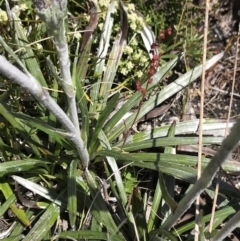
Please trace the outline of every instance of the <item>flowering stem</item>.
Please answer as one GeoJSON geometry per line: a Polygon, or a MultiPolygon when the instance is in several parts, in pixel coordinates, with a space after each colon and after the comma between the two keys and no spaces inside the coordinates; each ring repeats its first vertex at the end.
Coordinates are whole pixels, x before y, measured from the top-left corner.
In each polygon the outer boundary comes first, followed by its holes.
{"type": "Polygon", "coordinates": [[[89,162],[89,155],[85,145],[72,122],[66,114],[52,98],[49,94],[31,74],[25,74],[6,60],[3,56],[0,55],[0,72],[2,75],[18,84],[26,90],[55,115],[60,122],[63,126],[70,134],[68,137],[75,145],[77,151],[82,162],[83,168],[87,169],[89,162]]]}
{"type": "Polygon", "coordinates": [[[124,139],[121,149],[122,150],[126,142],[127,138],[129,135],[130,131],[135,123],[139,114],[143,103],[148,89],[148,86],[151,82],[152,84],[152,76],[155,74],[159,64],[159,57],[156,53],[155,48],[156,50],[159,46],[157,42],[156,41],[151,45],[151,49],[150,52],[153,56],[151,60],[150,59],[149,73],[148,71],[149,78],[146,85],[146,88],[143,88],[141,85],[140,81],[137,81],[136,85],[137,91],[141,92],[142,94],[142,99],[141,99],[138,107],[137,112],[132,123],[130,128],[128,128],[127,132],[124,139]]]}
{"type": "MultiPolygon", "coordinates": [[[[146,95],[146,92],[145,92],[143,93],[142,94],[142,98],[139,103],[138,107],[137,112],[133,121],[130,127],[130,128],[127,129],[127,132],[124,139],[121,149],[122,150],[126,142],[128,135],[129,137],[130,131],[133,127],[133,126],[135,123],[139,114],[143,103],[146,95]]],[[[147,81],[146,90],[148,89],[148,84],[149,84],[147,81]]]]}
{"type": "Polygon", "coordinates": [[[75,95],[75,86],[73,86],[70,69],[70,62],[69,58],[67,38],[66,39],[65,23],[67,4],[67,0],[54,0],[50,1],[44,0],[34,0],[33,4],[37,12],[40,17],[45,23],[47,27],[49,34],[53,36],[53,38],[56,48],[59,61],[60,68],[62,79],[61,83],[65,93],[66,93],[68,103],[69,113],[70,119],[75,127],[78,134],[80,136],[80,131],[77,111],[75,95]]]}

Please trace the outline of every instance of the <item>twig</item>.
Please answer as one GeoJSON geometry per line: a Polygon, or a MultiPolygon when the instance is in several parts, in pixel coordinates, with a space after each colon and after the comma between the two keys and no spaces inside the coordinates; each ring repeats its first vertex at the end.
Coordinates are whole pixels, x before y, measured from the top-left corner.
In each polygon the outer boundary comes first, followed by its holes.
{"type": "MultiPolygon", "coordinates": [[[[239,47],[239,41],[240,27],[240,23],[239,25],[238,35],[237,39],[235,56],[234,67],[233,77],[231,94],[230,99],[228,114],[226,126],[225,131],[225,136],[227,136],[228,127],[231,114],[232,105],[234,88],[235,84],[237,68],[238,57],[239,47]]],[[[213,239],[213,241],[216,240],[222,240],[232,231],[238,226],[240,218],[240,211],[236,213],[233,218],[230,219],[227,223],[213,239]]],[[[217,196],[219,187],[219,183],[217,183],[213,205],[211,220],[209,229],[209,233],[211,233],[212,229],[214,213],[215,213],[215,208],[217,200],[217,196]]]]}
{"type": "Polygon", "coordinates": [[[240,98],[240,95],[235,93],[222,90],[218,88],[209,86],[208,88],[212,89],[224,94],[232,96],[236,96],[236,97],[240,98]]]}
{"type": "MultiPolygon", "coordinates": [[[[199,179],[201,176],[201,169],[202,149],[202,138],[203,130],[203,126],[204,98],[205,81],[206,67],[206,63],[207,43],[208,30],[209,12],[209,0],[206,0],[205,19],[204,37],[204,41],[203,56],[202,63],[203,67],[201,85],[201,95],[200,110],[199,129],[199,140],[198,157],[198,161],[197,178],[199,179]]],[[[194,241],[198,241],[199,237],[199,213],[200,197],[200,193],[198,197],[197,195],[196,203],[195,220],[195,236],[194,241]]]]}

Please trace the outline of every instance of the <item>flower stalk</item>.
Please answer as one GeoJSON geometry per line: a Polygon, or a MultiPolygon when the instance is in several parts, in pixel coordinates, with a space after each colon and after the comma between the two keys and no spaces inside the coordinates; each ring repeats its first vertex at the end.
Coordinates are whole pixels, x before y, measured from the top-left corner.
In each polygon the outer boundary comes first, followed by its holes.
{"type": "Polygon", "coordinates": [[[137,81],[136,84],[136,90],[142,93],[142,98],[139,104],[136,116],[135,117],[130,128],[128,130],[122,145],[122,149],[123,149],[130,131],[133,127],[133,126],[136,121],[145,98],[148,88],[149,84],[151,84],[153,80],[152,78],[156,72],[159,65],[159,55],[156,54],[157,50],[156,52],[156,49],[160,48],[156,40],[151,46],[150,54],[152,54],[152,58],[150,60],[150,64],[148,72],[148,79],[146,84],[146,88],[143,88],[140,81],[137,81]]]}
{"type": "Polygon", "coordinates": [[[6,60],[3,56],[0,55],[0,72],[2,75],[18,84],[27,91],[33,96],[49,110],[54,114],[66,130],[70,133],[69,138],[75,145],[77,151],[82,162],[83,168],[86,169],[89,163],[89,155],[85,145],[81,137],[78,133],[76,128],[72,122],[66,114],[52,98],[49,94],[31,74],[25,74],[6,60]]]}
{"type": "Polygon", "coordinates": [[[53,40],[55,44],[59,62],[62,79],[61,83],[65,93],[66,93],[67,97],[69,112],[69,116],[75,127],[78,134],[80,135],[79,123],[78,118],[76,103],[75,96],[76,98],[75,87],[72,81],[70,69],[70,62],[69,58],[67,38],[66,37],[65,24],[64,24],[66,16],[67,8],[67,0],[34,0],[33,3],[35,9],[40,18],[44,21],[47,27],[49,34],[53,36],[53,40]]]}

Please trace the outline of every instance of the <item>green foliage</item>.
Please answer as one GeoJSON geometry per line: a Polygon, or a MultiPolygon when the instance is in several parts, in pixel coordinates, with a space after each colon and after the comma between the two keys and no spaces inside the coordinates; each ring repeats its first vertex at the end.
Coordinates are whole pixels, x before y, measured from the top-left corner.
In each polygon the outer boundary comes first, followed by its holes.
{"type": "MultiPolygon", "coordinates": [[[[8,60],[0,56],[1,89],[0,102],[0,150],[1,154],[0,173],[1,205],[0,212],[7,218],[6,210],[8,206],[18,218],[12,232],[6,236],[12,237],[26,234],[24,240],[61,239],[132,240],[158,240],[162,238],[173,240],[179,235],[192,229],[193,224],[180,225],[175,232],[169,230],[177,220],[175,213],[184,212],[188,209],[187,205],[178,210],[181,203],[176,203],[172,198],[175,178],[179,179],[191,184],[196,183],[196,157],[190,154],[174,154],[176,145],[198,144],[198,136],[188,137],[197,134],[199,120],[188,121],[156,128],[138,133],[130,133],[128,130],[151,110],[162,104],[198,78],[202,72],[201,65],[187,72],[162,89],[156,88],[171,71],[182,59],[183,54],[176,54],[167,59],[162,60],[163,65],[156,68],[154,73],[149,75],[150,66],[153,62],[151,58],[166,50],[172,51],[176,46],[180,46],[182,41],[174,44],[170,36],[166,45],[161,44],[154,54],[149,52],[155,41],[155,35],[147,23],[155,25],[156,34],[170,25],[176,23],[182,10],[180,1],[168,1],[159,14],[156,10],[156,3],[152,2],[148,9],[141,1],[134,3],[110,2],[101,0],[98,4],[92,1],[90,7],[90,17],[83,13],[86,6],[71,1],[68,6],[71,14],[65,23],[55,11],[55,7],[64,15],[62,8],[66,3],[60,1],[50,2],[47,9],[35,3],[40,17],[49,23],[46,27],[42,21],[35,21],[35,11],[20,9],[19,15],[14,14],[0,23],[3,27],[9,24],[9,31],[5,31],[0,40],[2,51],[8,60]],[[161,182],[156,185],[153,203],[147,215],[147,200],[150,196],[141,192],[145,182],[141,177],[142,173],[151,175],[157,174],[161,182]],[[128,80],[135,78],[142,78],[137,91],[128,89],[125,83],[115,83],[122,75],[128,80]],[[36,193],[39,200],[30,201],[25,197],[26,189],[36,193]],[[13,202],[17,199],[21,200],[24,207],[21,211],[13,202]],[[17,193],[15,194],[13,180],[21,185],[20,191],[16,184],[17,193]],[[72,229],[64,226],[59,220],[66,221],[72,229]],[[165,214],[162,221],[158,218],[157,213],[165,214]],[[169,8],[175,19],[171,19],[168,14],[169,8]],[[24,226],[32,226],[31,230],[24,231],[24,226]],[[109,182],[109,188],[105,186],[104,179],[109,182]],[[68,27],[66,39],[64,24],[68,27]],[[117,109],[121,97],[125,98],[117,109]],[[170,206],[171,210],[165,206],[164,201],[170,206]],[[59,228],[55,233],[54,224],[59,228]],[[77,16],[76,9],[82,11],[77,16]],[[30,34],[25,30],[31,27],[30,34]],[[139,105],[137,111],[132,108],[139,105]],[[12,29],[16,30],[12,36],[12,29]],[[23,15],[27,21],[22,20],[23,15]]],[[[227,201],[220,211],[215,218],[219,223],[240,209],[227,201]]],[[[220,187],[221,194],[236,198],[240,195],[231,185],[221,182],[220,187]]],[[[225,128],[225,122],[214,120],[206,120],[202,129],[225,128]]],[[[203,137],[203,145],[220,144],[223,139],[222,135],[215,137],[203,137]]],[[[203,157],[203,168],[208,178],[212,179],[215,169],[211,168],[212,173],[208,175],[208,166],[211,160],[203,157]]],[[[223,57],[223,53],[213,57],[207,62],[206,69],[210,68],[223,57]]],[[[226,164],[222,167],[229,172],[239,171],[239,165],[226,164]]],[[[231,144],[226,149],[231,151],[238,141],[238,135],[231,144]]],[[[207,185],[194,186],[198,191],[206,189],[207,185]]],[[[191,204],[195,199],[193,194],[191,199],[186,200],[191,204]]],[[[209,216],[203,216],[204,223],[209,220],[209,216]]],[[[7,9],[9,17],[13,11],[7,9]]]]}
{"type": "Polygon", "coordinates": [[[138,181],[136,177],[129,172],[126,172],[123,176],[125,190],[128,194],[132,193],[133,190],[136,185],[137,185],[138,181]]]}

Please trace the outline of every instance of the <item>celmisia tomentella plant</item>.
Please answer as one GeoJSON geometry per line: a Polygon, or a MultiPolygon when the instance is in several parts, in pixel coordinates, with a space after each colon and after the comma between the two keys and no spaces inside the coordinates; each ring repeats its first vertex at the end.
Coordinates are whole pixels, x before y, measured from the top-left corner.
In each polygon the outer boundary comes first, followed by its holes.
{"type": "MultiPolygon", "coordinates": [[[[12,148],[7,148],[22,157],[21,161],[7,160],[0,164],[0,177],[8,174],[24,172],[24,177],[13,176],[14,180],[26,188],[33,191],[47,200],[55,203],[68,212],[70,226],[74,231],[76,223],[85,216],[80,213],[87,208],[93,217],[91,225],[96,240],[159,240],[161,230],[170,230],[180,217],[194,201],[196,196],[208,187],[218,168],[222,164],[239,141],[240,122],[238,122],[212,161],[204,159],[205,169],[200,180],[195,184],[195,157],[190,155],[186,156],[173,154],[173,146],[191,144],[193,139],[172,136],[197,132],[199,121],[174,124],[168,136],[166,127],[159,127],[139,133],[130,133],[125,142],[118,137],[142,117],[186,87],[201,75],[203,66],[198,66],[188,72],[146,99],[140,108],[126,118],[125,114],[141,102],[144,94],[157,86],[163,78],[176,64],[181,58],[182,54],[176,57],[165,65],[157,68],[159,56],[150,59],[150,63],[154,68],[151,81],[136,85],[138,90],[111,116],[114,109],[119,99],[119,93],[112,94],[113,83],[115,79],[121,56],[127,41],[128,20],[126,11],[123,3],[119,2],[121,22],[120,30],[114,42],[110,42],[114,18],[115,6],[117,1],[113,0],[109,5],[98,51],[98,61],[88,68],[88,60],[92,58],[89,37],[97,26],[99,9],[97,4],[93,2],[89,23],[85,30],[89,34],[83,37],[81,44],[77,41],[75,57],[71,68],[70,63],[65,27],[67,4],[66,0],[40,1],[34,0],[33,4],[37,13],[46,25],[48,32],[54,43],[58,58],[60,77],[56,75],[54,81],[46,76],[41,80],[36,73],[41,72],[41,68],[31,68],[25,62],[34,60],[34,52],[28,53],[20,59],[0,36],[0,43],[15,62],[21,69],[14,66],[2,56],[0,56],[0,73],[8,79],[12,80],[32,95],[43,106],[53,113],[66,131],[56,129],[57,125],[45,121],[50,115],[43,108],[40,118],[28,116],[24,113],[15,113],[15,107],[12,112],[11,102],[6,104],[7,108],[0,109],[1,114],[10,123],[17,115],[16,122],[28,127],[23,134],[15,123],[11,124],[13,130],[24,140],[31,135],[31,141],[35,141],[32,134],[35,130],[39,130],[35,137],[43,131],[50,136],[52,132],[55,136],[50,144],[58,144],[57,148],[48,148],[49,145],[42,142],[42,135],[39,135],[39,145],[36,145],[36,152],[31,152],[33,160],[25,157],[26,149],[23,153],[12,148]],[[152,207],[149,220],[145,219],[140,192],[135,196],[130,203],[124,182],[119,164],[152,170],[173,176],[180,179],[186,180],[194,185],[185,197],[178,203],[173,204],[161,193],[174,190],[174,185],[161,190],[160,186],[155,189],[152,207]],[[89,160],[94,164],[99,161],[103,164],[110,183],[111,193],[117,199],[118,210],[113,213],[109,204],[107,195],[103,197],[100,192],[102,183],[97,186],[94,174],[88,170],[89,160]],[[36,167],[36,163],[40,166],[51,166],[41,171],[48,174],[50,178],[57,172],[61,171],[61,177],[56,173],[57,181],[65,186],[68,193],[67,197],[36,183],[31,181],[36,172],[28,172],[36,167]],[[62,99],[55,101],[45,87],[53,83],[57,85],[58,79],[67,97],[68,115],[58,104],[62,99]],[[94,83],[89,91],[90,95],[91,105],[86,102],[82,86],[87,78],[84,74],[94,72],[94,83]],[[168,148],[165,153],[147,153],[144,149],[168,148]],[[63,136],[71,140],[77,152],[78,158],[68,142],[59,141],[63,136]],[[160,228],[157,214],[158,210],[166,214],[160,228]],[[81,110],[82,121],[80,130],[77,112],[78,104],[81,110]],[[161,203],[164,197],[171,210],[161,208],[161,203]],[[79,158],[84,171],[84,179],[78,171],[79,158]],[[66,151],[68,158],[71,162],[66,169],[66,155],[62,150],[66,151]],[[84,127],[84,121],[91,126],[91,133],[84,127]],[[37,153],[39,146],[44,148],[43,155],[37,153]],[[60,169],[55,167],[57,161],[62,165],[60,169]],[[47,151],[53,154],[51,159],[47,151]],[[110,55],[107,53],[111,45],[110,55]],[[95,115],[88,118],[89,113],[95,115]],[[85,131],[87,138],[83,138],[85,131]],[[47,131],[52,127],[51,132],[47,131]]],[[[148,53],[156,37],[145,23],[141,34],[148,53]]],[[[58,234],[60,238],[87,239],[91,237],[89,231],[81,230],[78,232],[62,232],[58,234]]],[[[19,34],[19,39],[23,40],[17,46],[24,46],[26,50],[30,49],[29,44],[36,40],[27,41],[26,30],[22,28],[23,36],[19,34]]],[[[205,68],[209,69],[221,59],[224,54],[220,53],[207,62],[205,68]]],[[[205,121],[205,129],[218,125],[226,126],[224,122],[205,121]]],[[[221,137],[211,138],[206,137],[204,144],[221,143],[221,137]]],[[[25,240],[32,240],[35,230],[41,231],[37,223],[25,240]]],[[[223,229],[214,240],[223,240],[223,233],[227,233],[223,229]]],[[[198,139],[194,137],[194,144],[198,143],[198,139]]],[[[30,147],[33,142],[26,142],[30,147]]],[[[48,209],[51,216],[53,209],[48,209]]],[[[43,225],[46,231],[46,220],[43,225]]],[[[20,21],[15,21],[16,27],[20,21]]],[[[19,92],[14,92],[17,98],[19,92]]],[[[8,92],[4,92],[8,99],[8,92]]],[[[234,223],[240,218],[236,217],[234,223]]],[[[53,88],[58,91],[58,86],[53,88]]]]}
{"type": "Polygon", "coordinates": [[[67,0],[34,0],[33,5],[35,9],[40,17],[46,24],[49,35],[53,36],[53,40],[55,44],[59,61],[60,69],[62,77],[62,86],[67,96],[69,112],[69,116],[76,130],[76,138],[80,138],[79,142],[80,146],[78,151],[84,168],[88,167],[89,160],[89,156],[86,148],[80,136],[79,122],[78,119],[76,103],[75,86],[73,86],[70,69],[70,64],[66,34],[64,23],[66,17],[67,9],[67,0]]]}

